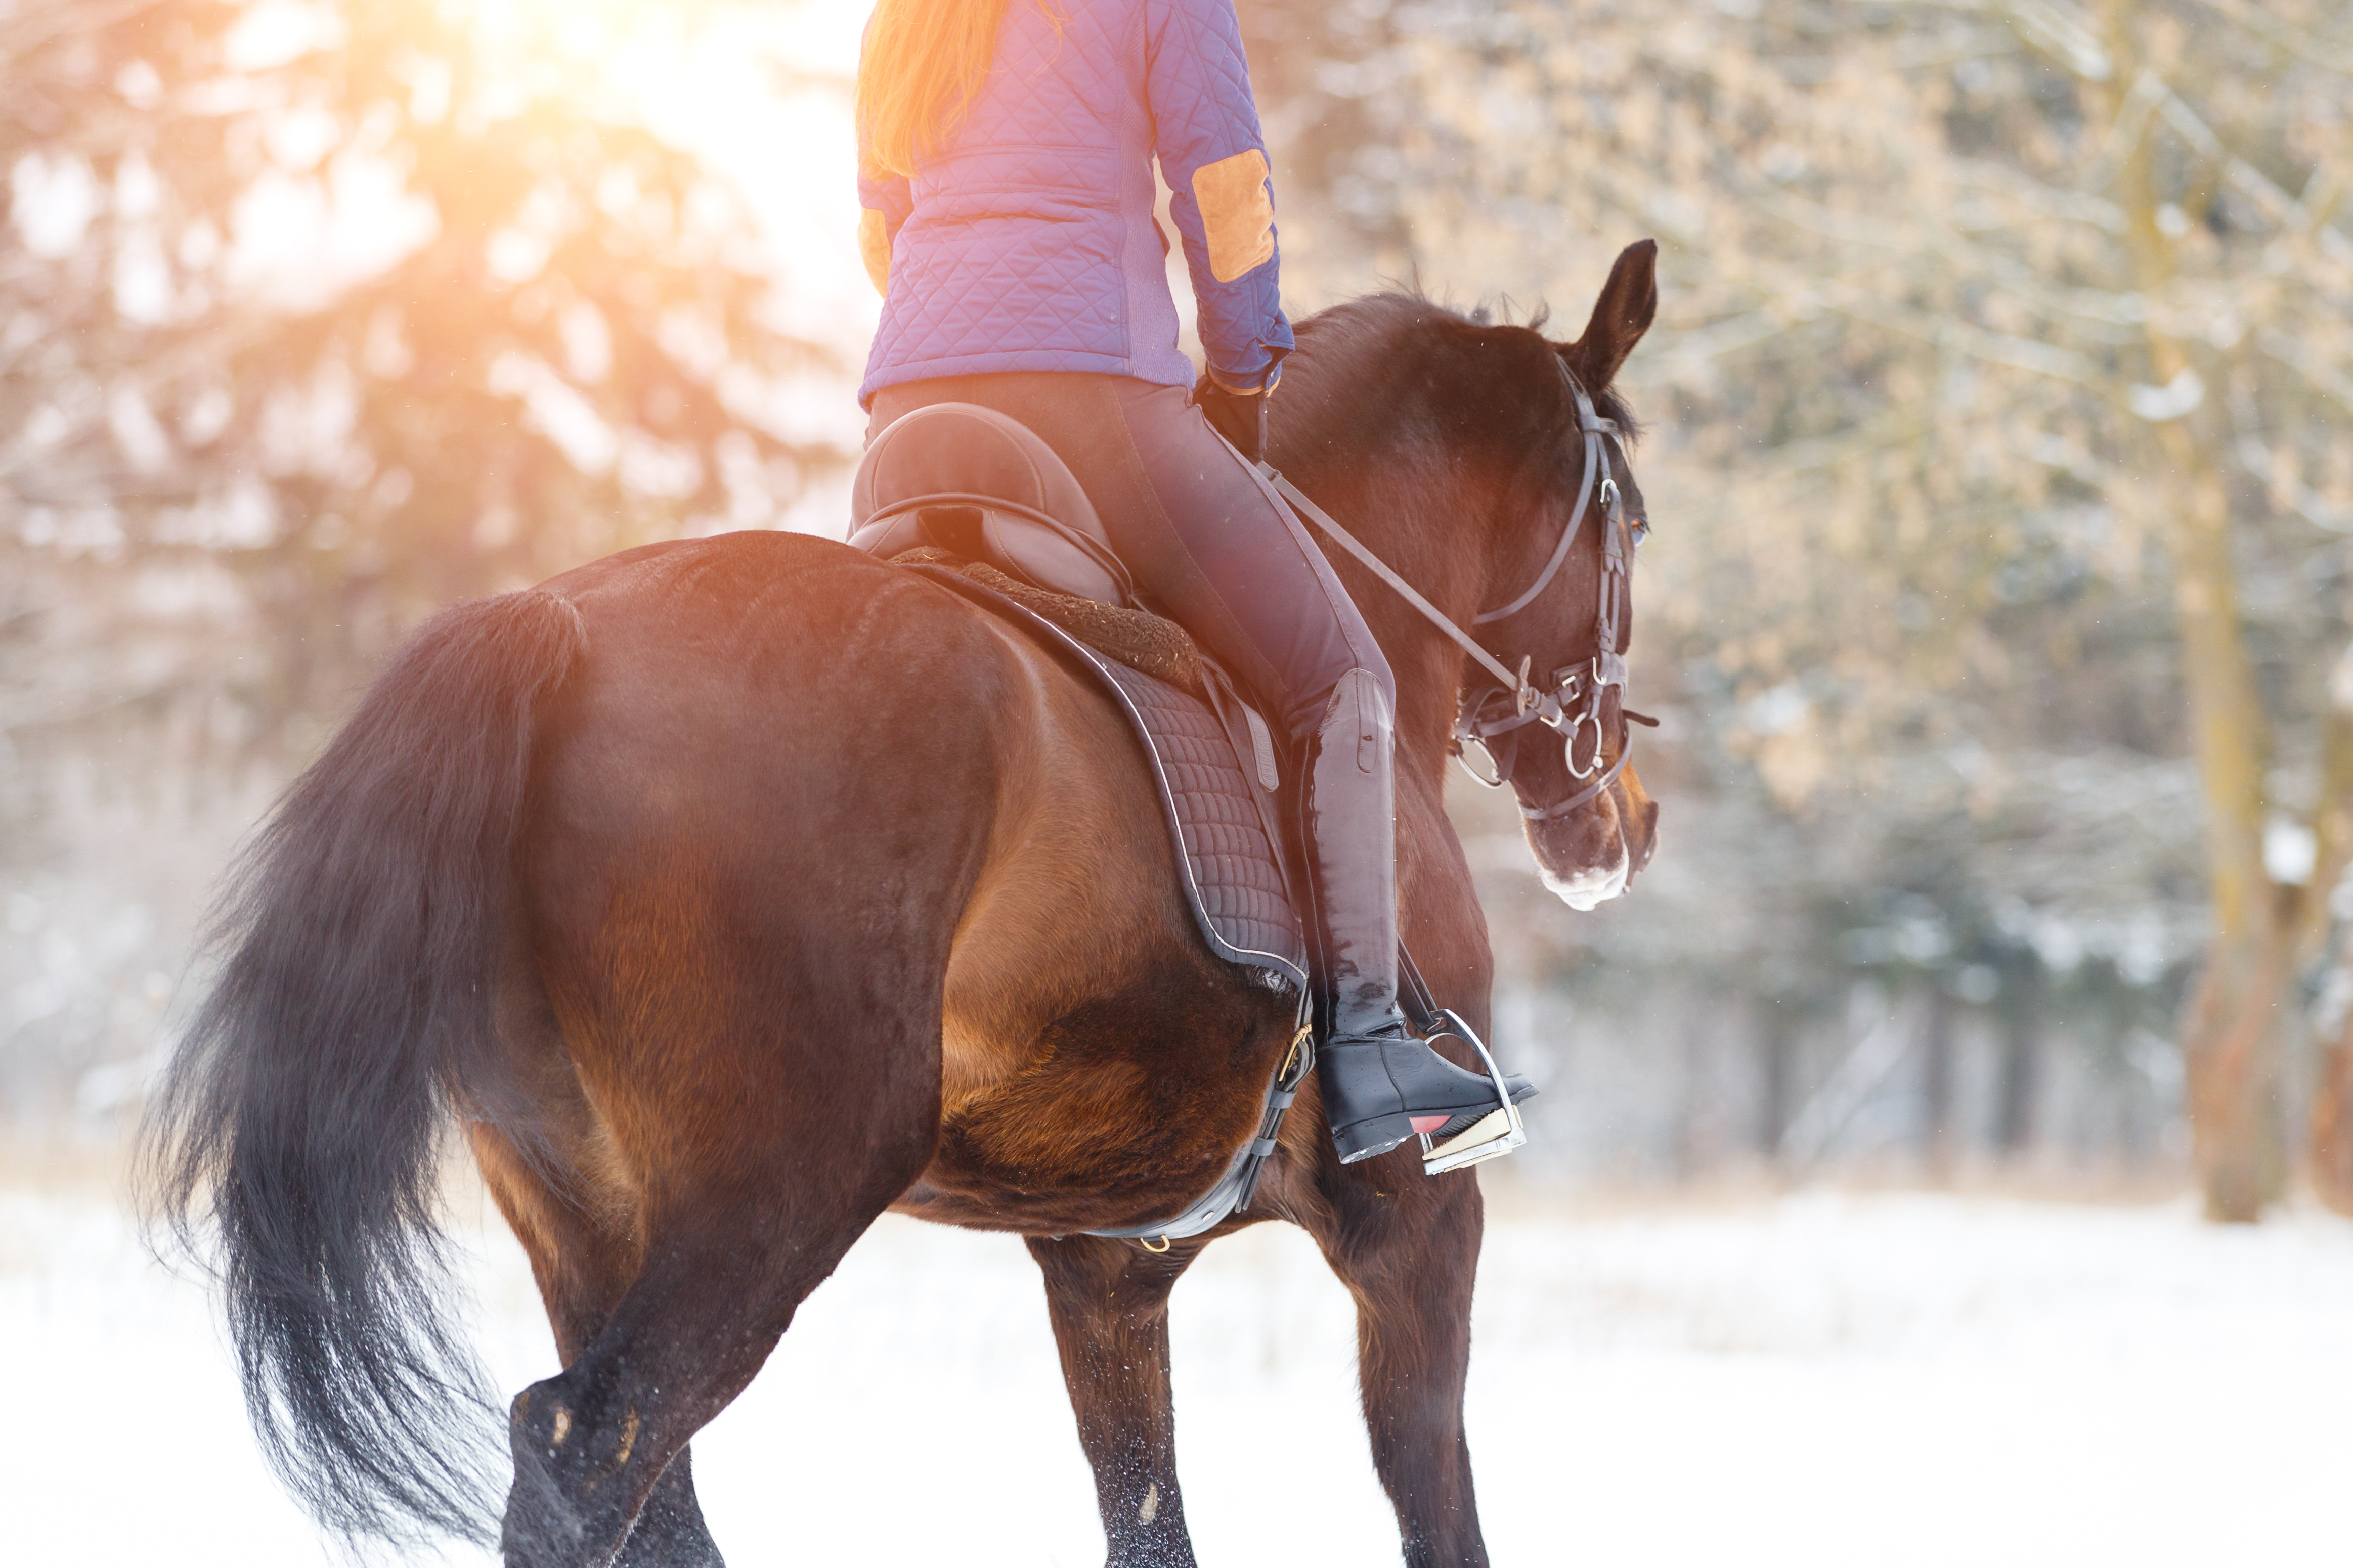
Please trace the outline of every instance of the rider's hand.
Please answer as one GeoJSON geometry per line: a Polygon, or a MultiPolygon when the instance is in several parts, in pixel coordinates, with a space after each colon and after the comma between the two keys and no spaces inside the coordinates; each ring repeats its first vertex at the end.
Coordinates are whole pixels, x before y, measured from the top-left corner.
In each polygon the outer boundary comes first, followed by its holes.
{"type": "MultiPolygon", "coordinates": [[[[1235,387],[1211,371],[1206,372],[1196,386],[1195,400],[1215,428],[1230,444],[1246,455],[1253,450],[1257,438],[1259,389],[1255,387],[1235,387]]],[[[1279,363],[1269,374],[1266,391],[1270,396],[1281,375],[1279,363]]]]}
{"type": "Polygon", "coordinates": [[[1210,383],[1216,390],[1233,399],[1247,400],[1261,395],[1271,396],[1279,384],[1281,377],[1281,366],[1279,363],[1270,368],[1262,386],[1232,384],[1219,375],[1213,368],[1205,372],[1205,379],[1210,383]]]}

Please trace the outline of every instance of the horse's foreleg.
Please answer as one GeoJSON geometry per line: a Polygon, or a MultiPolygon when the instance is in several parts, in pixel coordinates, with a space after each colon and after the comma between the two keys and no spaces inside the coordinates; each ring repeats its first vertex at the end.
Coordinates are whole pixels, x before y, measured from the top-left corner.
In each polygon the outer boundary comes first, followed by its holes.
{"type": "Polygon", "coordinates": [[[1484,1568],[1489,1562],[1478,1521],[1463,1417],[1473,1280],[1483,1223],[1477,1181],[1467,1173],[1425,1178],[1409,1152],[1345,1168],[1328,1161],[1318,1183],[1322,1203],[1300,1205],[1297,1220],[1309,1229],[1357,1303],[1360,1395],[1377,1472],[1397,1511],[1407,1568],[1484,1568]]]}
{"type": "Polygon", "coordinates": [[[1195,1563],[1176,1479],[1166,1310],[1170,1290],[1203,1243],[1177,1241],[1164,1254],[1148,1253],[1135,1243],[1080,1236],[1058,1239],[1030,1238],[1028,1244],[1044,1275],[1049,1310],[1084,1451],[1093,1471],[1108,1546],[1107,1568],[1191,1568],[1195,1563]]]}

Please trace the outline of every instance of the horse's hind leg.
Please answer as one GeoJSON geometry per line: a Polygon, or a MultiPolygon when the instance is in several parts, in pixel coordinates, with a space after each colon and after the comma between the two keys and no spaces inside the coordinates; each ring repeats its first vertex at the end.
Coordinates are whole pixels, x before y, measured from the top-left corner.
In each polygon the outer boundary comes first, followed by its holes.
{"type": "Polygon", "coordinates": [[[1407,1568],[1485,1568],[1488,1559],[1478,1520],[1463,1415],[1472,1289],[1482,1229],[1482,1204],[1475,1178],[1466,1173],[1425,1178],[1410,1151],[1342,1168],[1327,1152],[1311,1197],[1289,1205],[1292,1217],[1310,1232],[1357,1302],[1360,1396],[1377,1472],[1397,1511],[1407,1568]]]}
{"type": "MultiPolygon", "coordinates": [[[[860,1186],[848,1190],[828,1182],[815,1159],[775,1159],[689,1186],[647,1215],[644,1267],[587,1350],[561,1373],[526,1389],[513,1403],[510,1433],[516,1470],[502,1542],[508,1568],[581,1568],[611,1563],[690,1437],[748,1384],[807,1296],[925,1162],[920,1147],[911,1159],[860,1164],[860,1186]]],[[[817,1129],[796,1129],[804,1150],[820,1146],[817,1129]]]]}
{"type": "Polygon", "coordinates": [[[567,1052],[596,1114],[614,1185],[628,1192],[633,1270],[607,1316],[562,1373],[529,1387],[512,1404],[510,1437],[516,1468],[502,1537],[508,1568],[605,1568],[650,1509],[655,1529],[687,1496],[656,1491],[691,1437],[749,1383],[788,1325],[798,1304],[929,1161],[937,1134],[938,991],[841,949],[862,935],[857,921],[767,940],[762,964],[731,968],[706,917],[703,894],[630,913],[632,893],[607,907],[571,994],[554,978],[567,1052]]]}
{"type": "MultiPolygon", "coordinates": [[[[595,1190],[579,1160],[565,1162],[574,1179],[569,1193],[560,1193],[490,1124],[478,1122],[470,1127],[477,1161],[494,1199],[526,1252],[548,1313],[560,1358],[568,1366],[578,1360],[607,1325],[638,1268],[638,1250],[619,1219],[618,1205],[595,1190]]],[[[691,1448],[681,1448],[658,1479],[616,1561],[616,1568],[722,1568],[723,1559],[701,1514],[691,1475],[691,1448]]],[[[577,1127],[587,1121],[575,1084],[562,1108],[577,1127]]]]}
{"type": "Polygon", "coordinates": [[[1050,1317],[1083,1448],[1093,1471],[1108,1546],[1107,1568],[1194,1568],[1176,1473],[1167,1313],[1169,1291],[1204,1243],[1175,1242],[1165,1254],[1149,1253],[1134,1242],[1080,1236],[1027,1242],[1044,1275],[1050,1317]]]}

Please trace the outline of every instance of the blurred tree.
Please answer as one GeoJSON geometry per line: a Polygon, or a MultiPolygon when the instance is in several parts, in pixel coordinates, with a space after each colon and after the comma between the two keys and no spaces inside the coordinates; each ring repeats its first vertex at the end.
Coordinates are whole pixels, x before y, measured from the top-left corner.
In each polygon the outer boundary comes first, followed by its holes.
{"type": "Polygon", "coordinates": [[[836,390],[843,367],[773,324],[769,263],[736,197],[685,151],[649,132],[599,70],[616,31],[646,16],[616,1],[36,0],[0,7],[0,1106],[46,1120],[68,1085],[100,1111],[136,1094],[198,898],[235,833],[322,741],[380,654],[425,615],[460,596],[519,585],[614,550],[684,531],[766,525],[842,452],[797,436],[782,412],[799,376],[836,390]]]}
{"type": "MultiPolygon", "coordinates": [[[[1383,148],[1389,215],[1417,274],[1578,305],[1617,247],[1646,229],[1666,240],[1663,323],[1628,372],[1669,448],[1643,469],[1661,527],[1639,613],[1639,680],[1677,682],[1685,773],[1663,776],[1668,857],[1707,853],[1706,892],[1751,911],[1744,931],[1685,918],[1687,959],[1722,940],[1827,997],[1876,952],[1944,973],[1976,964],[2028,989],[2000,1009],[2026,1019],[2045,963],[2105,963],[2150,984],[2202,941],[2201,978],[2181,1022],[2199,1170],[2215,1215],[2251,1218],[2280,1187],[2283,1059],[2296,1026],[2296,974],[2316,950],[2348,849],[2346,713],[2324,677],[2347,632],[2348,534],[2353,518],[2353,246],[2338,216],[2353,167],[2353,14],[2313,0],[1956,0],[1781,6],[1436,0],[1409,7],[1342,6],[1311,94],[1348,95],[1383,148]],[[1696,797],[1718,821],[1699,850],[1677,806],[1696,797]],[[1759,791],[1767,814],[1721,814],[1759,791]]],[[[1594,939],[1618,960],[1635,956],[1639,899],[1594,939]]],[[[2020,1050],[2006,1123],[2023,1136],[2035,1052],[2020,1050]]],[[[1787,1040],[1764,1039],[1768,1085],[1788,1071],[1787,1040]]],[[[2353,1105],[2353,1058],[2330,1079],[2353,1105]]]]}
{"type": "MultiPolygon", "coordinates": [[[[633,122],[565,33],[584,21],[576,7],[164,0],[57,0],[0,15],[0,69],[11,85],[0,135],[15,239],[0,269],[1,547],[15,555],[15,616],[79,619],[100,637],[175,596],[216,605],[237,622],[193,637],[174,670],[124,679],[117,699],[215,682],[253,713],[258,739],[290,715],[331,715],[375,654],[423,614],[460,595],[524,583],[609,551],[690,528],[766,523],[837,451],[793,441],[770,417],[773,388],[796,370],[837,368],[763,319],[768,279],[743,208],[693,158],[633,122]]],[[[18,680],[50,681],[56,671],[10,660],[18,680]]]]}

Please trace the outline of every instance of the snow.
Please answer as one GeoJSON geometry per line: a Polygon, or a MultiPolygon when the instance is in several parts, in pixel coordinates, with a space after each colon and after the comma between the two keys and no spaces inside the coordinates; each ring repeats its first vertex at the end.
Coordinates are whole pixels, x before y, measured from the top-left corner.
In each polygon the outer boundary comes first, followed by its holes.
{"type": "MultiPolygon", "coordinates": [[[[1487,1536],[1497,1563],[2085,1564],[2342,1563],[2342,1501],[2353,1445],[2353,1225],[2301,1212],[2253,1230],[2206,1227],[2188,1206],[2064,1206],[1957,1196],[1809,1194],[1588,1214],[1514,1203],[1489,1221],[1469,1413],[1487,1536]]],[[[810,1300],[760,1380],[696,1442],[698,1481],[715,1535],[734,1563],[1097,1564],[1103,1547],[1032,1268],[1018,1242],[888,1217],[810,1300]]],[[[101,1198],[20,1189],[0,1192],[0,1334],[10,1347],[15,1418],[0,1427],[16,1562],[303,1565],[332,1560],[260,1467],[206,1296],[149,1261],[128,1218],[101,1198]]],[[[1300,1232],[1268,1225],[1212,1248],[1175,1298],[1176,1378],[1186,1508],[1205,1564],[1396,1561],[1396,1538],[1354,1408],[1351,1306],[1300,1232]]],[[[554,1367],[520,1254],[468,1209],[478,1343],[508,1390],[554,1367]]]]}

